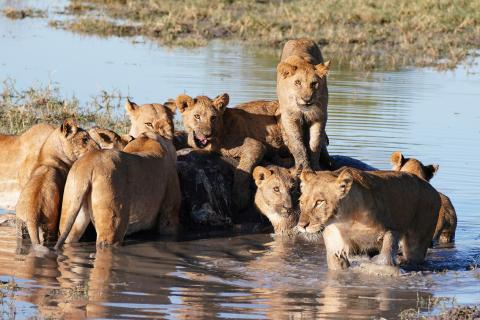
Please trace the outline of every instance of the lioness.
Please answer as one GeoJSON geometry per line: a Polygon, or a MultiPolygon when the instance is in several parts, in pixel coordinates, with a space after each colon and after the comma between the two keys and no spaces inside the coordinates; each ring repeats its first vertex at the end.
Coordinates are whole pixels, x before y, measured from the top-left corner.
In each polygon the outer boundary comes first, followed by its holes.
{"type": "MultiPolygon", "coordinates": [[[[433,239],[433,241],[444,244],[454,242],[455,234],[457,223],[457,217],[456,212],[449,198],[444,194],[439,192],[441,203],[438,219],[433,239]]],[[[392,170],[412,173],[425,180],[428,181],[435,175],[439,167],[438,165],[429,165],[425,166],[418,160],[411,158],[406,158],[399,152],[394,152],[391,156],[391,163],[393,167],[392,170]]]]}
{"type": "Polygon", "coordinates": [[[26,183],[41,147],[46,139],[55,128],[47,124],[38,124],[33,126],[21,135],[0,135],[0,206],[9,210],[14,208],[21,190],[20,181],[22,186],[26,183]]]}
{"type": "Polygon", "coordinates": [[[298,195],[298,185],[297,180],[290,170],[281,167],[273,166],[264,167],[262,166],[256,166],[253,172],[253,177],[257,186],[254,203],[258,211],[269,219],[274,229],[275,234],[289,236],[294,234],[294,228],[298,222],[299,212],[297,207],[298,195]]]}
{"type": "MultiPolygon", "coordinates": [[[[55,247],[57,249],[62,246],[64,242],[73,242],[78,241],[91,219],[95,227],[97,234],[97,247],[101,248],[106,246],[120,244],[123,240],[125,235],[144,230],[155,228],[160,233],[175,234],[179,225],[179,212],[181,196],[175,161],[176,157],[175,148],[170,140],[148,131],[140,135],[125,147],[124,152],[109,150],[92,151],[77,161],[72,167],[67,179],[62,206],[62,222],[60,227],[61,235],[55,247]],[[76,216],[83,206],[83,216],[76,216]]],[[[153,128],[158,132],[163,132],[169,128],[153,128]]]]}
{"type": "Polygon", "coordinates": [[[331,166],[327,149],[328,145],[326,131],[328,98],[327,77],[330,66],[330,61],[323,63],[323,58],[319,49],[314,41],[306,39],[289,40],[285,45],[282,53],[281,60],[277,67],[277,93],[279,104],[278,112],[283,139],[295,159],[296,168],[319,170],[321,162],[328,170],[331,166]]]}
{"type": "Polygon", "coordinates": [[[300,200],[301,216],[298,229],[308,232],[317,232],[323,229],[323,236],[326,248],[328,268],[333,269],[345,269],[350,265],[348,256],[381,248],[380,253],[376,258],[379,264],[394,266],[400,240],[405,262],[415,264],[423,262],[434,233],[440,205],[440,198],[437,191],[427,182],[411,174],[391,171],[378,171],[366,172],[351,168],[346,168],[331,172],[301,172],[301,195],[300,200]]]}
{"type": "Polygon", "coordinates": [[[78,127],[74,119],[66,119],[62,125],[51,133],[41,148],[37,161],[34,167],[30,178],[21,193],[16,207],[17,223],[17,235],[23,238],[23,231],[25,222],[34,248],[38,248],[41,242],[47,242],[53,240],[57,237],[61,200],[66,177],[73,162],[87,152],[99,148],[97,144],[86,131],[78,127]],[[43,235],[41,240],[39,233],[43,235]]]}
{"type": "Polygon", "coordinates": [[[239,105],[233,108],[226,108],[229,102],[229,96],[225,93],[213,99],[203,96],[193,98],[187,95],[179,95],[176,100],[176,105],[181,113],[185,130],[188,136],[187,140],[190,147],[216,152],[228,158],[235,158],[239,160],[234,179],[233,196],[237,209],[243,209],[249,202],[249,179],[254,166],[260,162],[264,156],[272,157],[274,162],[282,162],[280,155],[288,155],[288,151],[283,143],[280,129],[275,116],[278,105],[275,101],[255,101],[239,105]]]}

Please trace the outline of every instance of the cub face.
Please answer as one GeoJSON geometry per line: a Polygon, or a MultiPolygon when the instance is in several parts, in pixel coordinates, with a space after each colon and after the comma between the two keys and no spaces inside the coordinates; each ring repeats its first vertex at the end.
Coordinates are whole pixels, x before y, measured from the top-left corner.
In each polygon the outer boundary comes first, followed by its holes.
{"type": "Polygon", "coordinates": [[[131,121],[131,128],[129,134],[130,135],[135,138],[145,132],[151,132],[156,133],[168,139],[172,139],[174,131],[173,119],[175,112],[175,104],[168,102],[163,105],[161,104],[152,104],[138,105],[128,99],[127,100],[125,107],[131,121]]]}
{"type": "Polygon", "coordinates": [[[421,162],[415,159],[411,158],[405,158],[401,153],[397,151],[392,153],[390,160],[392,165],[392,171],[399,171],[411,173],[427,181],[431,180],[438,170],[439,166],[437,164],[424,166],[421,162]]]}
{"type": "Polygon", "coordinates": [[[69,160],[73,162],[79,158],[87,152],[97,149],[99,149],[99,145],[92,139],[88,132],[83,129],[78,127],[76,121],[73,119],[65,119],[60,128],[60,139],[64,153],[69,160]]]}
{"type": "Polygon", "coordinates": [[[302,59],[296,56],[291,56],[277,66],[277,93],[280,100],[288,101],[290,106],[295,106],[301,111],[309,111],[311,106],[318,104],[322,96],[326,95],[326,80],[330,65],[329,61],[315,65],[309,64],[302,59]]]}
{"type": "Polygon", "coordinates": [[[297,226],[301,231],[305,231],[315,233],[323,230],[326,225],[338,218],[340,213],[339,208],[343,199],[347,197],[350,191],[353,181],[353,179],[348,169],[343,169],[337,177],[335,174],[323,172],[316,173],[305,171],[301,173],[301,192],[300,203],[301,215],[297,226]]]}
{"type": "Polygon", "coordinates": [[[218,96],[213,100],[205,96],[199,96],[192,98],[187,95],[182,95],[178,96],[175,103],[182,115],[183,124],[188,136],[187,142],[189,146],[195,149],[202,149],[210,151],[217,144],[219,139],[218,134],[221,129],[223,124],[222,117],[225,109],[229,102],[229,95],[225,93],[218,96]]]}
{"type": "Polygon", "coordinates": [[[262,201],[270,208],[281,216],[286,217],[294,214],[294,208],[298,195],[298,185],[292,173],[287,169],[275,166],[267,167],[257,166],[253,172],[253,177],[258,188],[256,197],[261,197],[262,201]]]}

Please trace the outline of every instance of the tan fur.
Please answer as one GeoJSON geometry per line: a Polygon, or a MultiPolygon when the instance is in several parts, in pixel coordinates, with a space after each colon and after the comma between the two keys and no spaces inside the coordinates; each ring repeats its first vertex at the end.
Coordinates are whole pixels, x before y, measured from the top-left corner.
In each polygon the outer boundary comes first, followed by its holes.
{"type": "Polygon", "coordinates": [[[290,151],[295,159],[296,168],[320,170],[320,163],[327,168],[332,168],[327,150],[328,140],[325,130],[328,116],[327,112],[328,100],[327,77],[330,66],[330,61],[323,63],[323,57],[314,41],[306,39],[291,40],[286,43],[282,53],[281,61],[277,67],[277,94],[279,101],[279,112],[283,138],[290,151]]]}
{"type": "Polygon", "coordinates": [[[75,242],[79,240],[91,220],[97,232],[97,247],[121,244],[125,235],[154,228],[160,233],[169,234],[175,234],[179,225],[179,212],[181,197],[179,182],[176,167],[176,152],[171,140],[157,134],[171,129],[160,127],[157,132],[150,131],[142,134],[125,147],[124,152],[108,150],[101,150],[88,153],[74,164],[67,178],[63,200],[60,226],[61,236],[55,248],[61,247],[64,241],[69,242],[75,242]]]}
{"type": "Polygon", "coordinates": [[[229,101],[229,94],[224,94],[213,99],[203,96],[192,98],[186,95],[179,96],[176,100],[177,107],[181,113],[185,130],[188,135],[188,144],[193,148],[217,152],[226,157],[238,159],[239,163],[235,174],[233,190],[233,196],[237,209],[244,208],[249,202],[250,197],[248,185],[253,168],[266,156],[275,158],[274,162],[282,161],[278,155],[287,152],[283,142],[280,129],[275,116],[278,105],[275,101],[255,101],[239,105],[233,108],[226,108],[229,101]]]}
{"type": "Polygon", "coordinates": [[[158,132],[163,136],[171,140],[174,134],[173,119],[175,112],[175,106],[173,103],[157,104],[150,104],[138,105],[128,99],[127,100],[125,108],[130,118],[131,124],[131,128],[129,134],[135,138],[136,137],[145,132],[158,132]],[[162,133],[158,131],[162,129],[162,133]]]}
{"type": "MultiPolygon", "coordinates": [[[[441,200],[441,205],[435,232],[434,234],[433,241],[444,244],[454,242],[457,223],[457,217],[455,209],[449,198],[444,194],[439,192],[441,200]]],[[[424,166],[421,162],[416,159],[410,158],[406,158],[399,152],[394,152],[391,156],[392,170],[412,173],[428,182],[435,175],[439,167],[438,165],[430,165],[424,166]]]]}
{"type": "Polygon", "coordinates": [[[258,165],[253,172],[253,177],[257,186],[254,203],[259,212],[268,218],[274,228],[275,234],[291,236],[298,221],[299,213],[296,207],[298,198],[295,196],[298,191],[298,185],[297,180],[290,170],[281,167],[273,166],[263,167],[258,165]]]}
{"type": "Polygon", "coordinates": [[[109,149],[122,150],[129,142],[133,140],[133,137],[130,135],[119,135],[113,131],[108,129],[98,127],[94,127],[88,130],[88,131],[93,140],[99,145],[101,149],[109,149]]]}
{"type": "Polygon", "coordinates": [[[45,124],[37,124],[32,127],[21,135],[0,135],[0,207],[7,209],[13,209],[20,193],[21,187],[27,182],[34,164],[38,156],[41,147],[46,139],[54,129],[52,126],[45,124]]]}
{"type": "Polygon", "coordinates": [[[46,242],[56,239],[62,194],[67,174],[73,162],[87,152],[99,148],[95,142],[84,129],[78,128],[74,120],[69,119],[51,133],[41,148],[37,161],[33,168],[31,176],[21,193],[16,208],[18,236],[22,236],[24,224],[26,223],[29,235],[34,246],[38,246],[42,242],[46,242]],[[40,239],[39,230],[43,235],[43,239],[40,239]]]}
{"type": "Polygon", "coordinates": [[[381,248],[380,253],[376,258],[377,262],[384,265],[394,265],[400,241],[405,262],[415,264],[423,262],[434,233],[440,205],[440,198],[437,191],[427,182],[409,173],[389,171],[377,171],[365,172],[349,167],[332,172],[302,172],[301,185],[302,194],[300,200],[301,215],[299,228],[309,232],[317,232],[323,229],[323,235],[327,253],[327,261],[329,269],[343,269],[349,266],[348,256],[362,252],[367,252],[381,248]]]}

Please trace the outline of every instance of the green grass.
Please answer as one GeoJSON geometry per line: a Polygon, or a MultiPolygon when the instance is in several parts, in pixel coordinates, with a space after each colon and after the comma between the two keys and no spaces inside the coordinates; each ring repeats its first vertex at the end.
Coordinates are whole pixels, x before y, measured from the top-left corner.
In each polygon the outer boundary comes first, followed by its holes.
{"type": "Polygon", "coordinates": [[[213,39],[231,40],[255,47],[279,50],[288,39],[303,37],[312,38],[320,44],[327,59],[332,59],[335,63],[361,69],[387,68],[394,69],[409,66],[433,66],[439,68],[452,68],[465,61],[472,52],[480,47],[480,0],[395,0],[332,0],[318,1],[296,0],[287,1],[273,0],[153,0],[145,1],[123,0],[71,0],[65,11],[74,18],[66,21],[52,21],[51,25],[86,34],[125,36],[142,35],[166,45],[195,46],[204,45],[213,39]]]}
{"type": "Polygon", "coordinates": [[[81,126],[88,127],[95,125],[113,130],[118,133],[127,133],[129,129],[130,123],[123,109],[123,97],[118,93],[113,93],[101,92],[82,106],[76,97],[65,98],[60,93],[59,88],[52,85],[32,87],[22,91],[17,89],[14,80],[6,80],[3,84],[3,88],[0,94],[0,133],[7,134],[15,134],[22,133],[33,125],[39,123],[49,123],[58,125],[65,119],[71,117],[75,117],[81,126]]]}

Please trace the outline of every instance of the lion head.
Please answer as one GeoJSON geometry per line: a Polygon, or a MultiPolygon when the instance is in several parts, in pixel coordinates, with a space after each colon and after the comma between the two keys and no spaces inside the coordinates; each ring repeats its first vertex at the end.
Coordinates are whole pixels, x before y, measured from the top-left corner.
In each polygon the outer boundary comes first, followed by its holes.
{"type": "Polygon", "coordinates": [[[292,172],[288,169],[275,166],[266,167],[258,166],[253,170],[253,177],[257,186],[257,191],[255,197],[255,203],[260,212],[268,218],[274,227],[276,233],[286,231],[293,228],[297,222],[298,218],[297,206],[298,198],[298,185],[297,180],[292,172]]]}
{"type": "Polygon", "coordinates": [[[306,231],[312,233],[316,233],[322,231],[324,227],[336,219],[340,218],[342,202],[349,196],[353,182],[353,177],[349,169],[347,168],[334,172],[318,172],[304,171],[301,175],[301,192],[300,203],[301,215],[297,227],[302,231],[306,231]]]}
{"type": "Polygon", "coordinates": [[[312,106],[324,104],[328,94],[326,79],[330,66],[330,61],[314,65],[309,63],[305,60],[297,56],[291,56],[277,65],[277,94],[280,102],[297,108],[303,112],[311,110],[312,106]]]}
{"type": "Polygon", "coordinates": [[[70,162],[74,162],[84,154],[92,150],[99,149],[99,145],[92,139],[88,132],[78,126],[75,119],[66,119],[59,128],[57,132],[61,146],[61,149],[64,155],[70,162]]]}
{"type": "Polygon", "coordinates": [[[415,159],[411,158],[405,158],[401,153],[397,151],[392,153],[390,160],[392,165],[392,170],[406,172],[414,174],[419,177],[427,181],[430,181],[439,169],[439,165],[436,164],[424,166],[421,162],[415,159]]]}
{"type": "Polygon", "coordinates": [[[168,139],[172,139],[174,132],[173,118],[175,114],[175,106],[173,103],[157,104],[150,104],[138,105],[128,99],[127,100],[125,107],[131,121],[131,127],[129,135],[136,137],[145,132],[151,132],[156,133],[168,139]]]}
{"type": "Polygon", "coordinates": [[[193,148],[198,149],[212,150],[216,148],[219,143],[218,136],[222,128],[222,117],[225,109],[229,102],[229,95],[225,93],[218,96],[213,100],[205,96],[199,96],[192,98],[187,95],[179,95],[176,100],[176,105],[182,115],[184,128],[188,135],[188,145],[193,148]]]}
{"type": "Polygon", "coordinates": [[[108,129],[97,127],[93,127],[87,131],[90,135],[100,147],[102,149],[109,149],[122,150],[129,142],[133,140],[133,137],[130,135],[119,135],[113,131],[108,129]]]}

